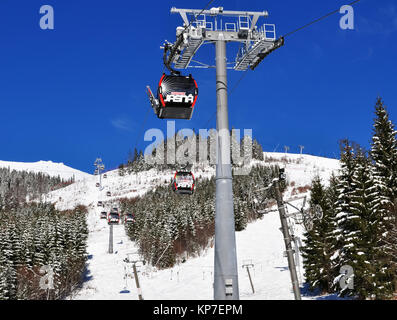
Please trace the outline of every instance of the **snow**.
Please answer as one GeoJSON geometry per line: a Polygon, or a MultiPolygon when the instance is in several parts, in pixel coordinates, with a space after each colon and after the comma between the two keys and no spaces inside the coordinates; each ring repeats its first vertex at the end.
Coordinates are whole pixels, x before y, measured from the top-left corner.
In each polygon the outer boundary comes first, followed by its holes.
{"type": "Polygon", "coordinates": [[[323,184],[327,185],[333,171],[336,175],[340,168],[339,161],[335,159],[332,159],[315,156],[285,153],[280,153],[264,152],[265,161],[267,158],[276,162],[269,162],[269,164],[278,164],[286,169],[287,178],[290,182],[294,181],[299,186],[311,185],[313,179],[317,174],[321,179],[323,184]]]}
{"type": "Polygon", "coordinates": [[[60,176],[63,180],[68,180],[74,177],[76,181],[85,180],[83,179],[88,179],[92,176],[87,173],[69,167],[62,163],[55,163],[51,161],[41,161],[29,163],[27,162],[20,162],[0,161],[0,168],[9,168],[10,170],[21,171],[25,171],[37,173],[41,172],[55,177],[60,176]]]}
{"type": "MultiPolygon", "coordinates": [[[[58,209],[68,209],[80,204],[88,206],[89,212],[87,219],[89,229],[87,270],[82,288],[67,298],[79,300],[106,300],[119,299],[138,300],[138,293],[132,274],[132,265],[123,261],[128,257],[138,260],[137,247],[127,236],[123,225],[115,225],[113,229],[114,237],[113,254],[108,254],[109,227],[106,221],[98,219],[102,208],[96,206],[98,201],[114,201],[123,197],[130,197],[142,195],[156,186],[169,182],[173,175],[172,172],[161,173],[154,170],[120,177],[117,170],[107,173],[107,179],[102,179],[103,191],[95,186],[99,176],[93,176],[62,189],[50,193],[47,198],[54,203],[58,209]],[[106,191],[111,191],[112,197],[106,197],[106,191]]],[[[257,222],[249,224],[245,230],[236,234],[240,298],[244,300],[264,300],[269,299],[286,300],[294,298],[291,285],[287,260],[283,255],[285,248],[280,226],[279,215],[277,211],[265,215],[257,222]],[[250,270],[254,286],[255,293],[252,292],[246,269],[242,267],[248,260],[255,266],[250,270]]],[[[186,262],[169,269],[160,270],[148,265],[138,267],[139,279],[144,299],[153,300],[194,300],[198,299],[209,300],[213,298],[213,279],[214,249],[210,246],[200,257],[188,258],[186,262]]],[[[339,162],[335,160],[305,155],[270,153],[264,153],[265,157],[272,157],[274,161],[268,164],[285,165],[288,180],[295,183],[285,193],[286,198],[297,196],[293,190],[310,184],[313,177],[319,174],[325,184],[332,173],[339,169],[339,162]],[[285,164],[283,158],[287,158],[290,162],[285,164]]],[[[216,173],[210,168],[196,169],[194,171],[196,177],[208,177],[216,173]]],[[[302,239],[304,230],[302,226],[295,225],[295,235],[302,239]]],[[[324,297],[303,295],[303,299],[327,299],[324,297]]],[[[299,207],[304,200],[297,200],[292,203],[299,207]]],[[[299,267],[298,274],[302,281],[303,269],[299,267]]],[[[309,195],[308,190],[298,196],[309,195]]]]}
{"type": "MultiPolygon", "coordinates": [[[[287,262],[283,256],[284,246],[281,233],[279,229],[280,223],[277,215],[266,215],[262,220],[249,225],[245,231],[236,234],[239,275],[240,298],[252,300],[275,299],[293,299],[287,262]],[[256,293],[253,295],[246,270],[241,267],[245,260],[251,260],[255,267],[250,270],[256,293]]],[[[123,299],[134,300],[138,299],[137,291],[133,277],[124,278],[125,272],[124,266],[126,266],[129,274],[133,275],[131,266],[123,262],[127,255],[137,253],[137,248],[126,236],[123,225],[113,226],[114,238],[114,254],[108,254],[109,228],[105,220],[99,220],[96,210],[91,210],[88,218],[90,231],[88,250],[89,254],[87,280],[80,291],[70,299],[94,300],[123,299]],[[122,293],[125,289],[129,293],[122,293]]],[[[209,300],[213,298],[212,286],[213,278],[213,262],[214,252],[213,248],[209,248],[201,257],[189,259],[184,263],[169,269],[158,271],[146,265],[140,268],[139,278],[144,299],[153,300],[171,300],[200,299],[209,300]]]]}

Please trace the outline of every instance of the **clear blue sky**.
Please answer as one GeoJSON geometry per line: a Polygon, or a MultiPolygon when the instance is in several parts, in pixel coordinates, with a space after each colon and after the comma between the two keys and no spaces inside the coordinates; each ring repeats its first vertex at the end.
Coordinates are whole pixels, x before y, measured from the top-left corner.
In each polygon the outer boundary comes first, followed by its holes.
{"type": "MultiPolygon", "coordinates": [[[[155,87],[163,71],[161,45],[165,39],[175,41],[175,28],[181,24],[180,15],[170,15],[170,7],[202,9],[208,1],[165,0],[161,1],[41,0],[0,0],[0,160],[27,161],[50,160],[62,163],[92,173],[94,159],[100,155],[109,169],[126,160],[129,149],[133,149],[137,140],[140,150],[148,144],[143,141],[144,130],[151,128],[165,129],[167,122],[156,118],[151,109],[143,130],[142,125],[149,106],[145,90],[147,84],[155,87]],[[39,27],[39,8],[45,4],[53,5],[55,12],[55,30],[42,31],[39,27]]],[[[362,0],[355,8],[355,30],[340,30],[338,14],[288,38],[284,47],[270,55],[254,72],[250,71],[229,99],[230,125],[240,129],[252,128],[254,136],[261,142],[266,151],[281,150],[284,145],[291,146],[291,152],[298,152],[298,145],[303,144],[307,153],[331,156],[338,154],[338,140],[347,137],[368,148],[370,139],[374,105],[377,95],[381,95],[388,106],[393,121],[397,124],[397,3],[393,0],[362,0]]],[[[279,36],[351,1],[345,0],[266,0],[236,0],[216,1],[210,6],[222,6],[227,10],[268,10],[270,15],[266,22],[276,24],[279,36]]],[[[202,128],[216,109],[215,70],[191,70],[199,85],[200,94],[192,121],[177,121],[177,128],[202,128]]],[[[242,73],[229,71],[229,87],[233,87],[242,73]]],[[[209,61],[214,61],[214,51],[208,48],[200,54],[209,61]]],[[[235,58],[230,49],[229,62],[235,58]]],[[[216,126],[214,118],[208,127],[216,126]]]]}

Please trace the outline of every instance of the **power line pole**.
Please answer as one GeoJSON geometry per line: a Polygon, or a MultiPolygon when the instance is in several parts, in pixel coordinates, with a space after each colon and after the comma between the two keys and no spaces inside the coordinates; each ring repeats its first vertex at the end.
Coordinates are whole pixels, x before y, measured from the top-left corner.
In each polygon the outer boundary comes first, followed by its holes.
{"type": "Polygon", "coordinates": [[[260,17],[268,17],[268,12],[226,11],[221,7],[207,10],[183,9],[172,8],[170,13],[179,13],[184,23],[184,27],[177,27],[177,41],[173,44],[166,41],[164,45],[164,64],[171,72],[175,72],[171,65],[176,69],[185,69],[189,67],[204,68],[214,68],[208,64],[194,61],[193,57],[201,46],[205,43],[215,43],[216,59],[217,125],[218,138],[217,143],[216,194],[214,272],[214,300],[239,300],[238,273],[236,248],[232,180],[232,171],[230,157],[230,136],[228,114],[227,69],[233,69],[237,71],[254,70],[265,57],[284,44],[284,38],[276,39],[275,25],[265,24],[257,28],[257,22],[260,17]],[[230,42],[240,43],[240,48],[233,67],[227,64],[226,44],[230,42]],[[236,18],[236,22],[223,23],[223,16],[230,18],[236,18]],[[188,15],[194,16],[190,23],[188,15]]]}
{"type": "Polygon", "coordinates": [[[290,234],[289,229],[286,212],[285,210],[285,206],[282,195],[280,189],[280,178],[283,180],[283,171],[280,170],[280,177],[273,180],[273,184],[279,212],[281,224],[281,230],[283,234],[286,250],[286,254],[287,256],[291,279],[295,300],[301,300],[299,284],[294,257],[294,253],[292,247],[292,239],[290,234]]]}
{"type": "Polygon", "coordinates": [[[304,147],[305,148],[303,145],[299,145],[300,151],[300,155],[302,155],[303,151],[304,147]]]}

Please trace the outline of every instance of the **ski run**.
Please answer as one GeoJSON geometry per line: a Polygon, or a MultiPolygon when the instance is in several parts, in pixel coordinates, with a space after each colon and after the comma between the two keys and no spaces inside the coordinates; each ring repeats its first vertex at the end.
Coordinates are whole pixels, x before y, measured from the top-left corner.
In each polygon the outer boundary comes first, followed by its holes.
{"type": "MultiPolygon", "coordinates": [[[[126,257],[132,260],[140,260],[137,246],[127,237],[123,224],[113,225],[113,254],[108,254],[109,240],[109,227],[106,221],[99,218],[102,207],[97,207],[97,201],[117,201],[118,198],[139,196],[170,179],[174,173],[157,172],[153,170],[120,177],[117,170],[108,172],[106,179],[102,178],[103,189],[99,190],[96,186],[98,176],[86,177],[65,188],[54,191],[47,195],[51,202],[55,203],[58,210],[72,209],[81,203],[89,208],[88,220],[89,234],[87,251],[88,255],[87,268],[82,286],[67,299],[86,300],[108,300],[117,299],[138,300],[138,291],[135,282],[131,263],[125,262],[126,257]],[[106,196],[109,190],[112,196],[106,196]]],[[[237,254],[239,271],[239,282],[240,298],[248,300],[285,300],[294,298],[291,285],[287,261],[283,254],[285,248],[280,227],[279,213],[275,211],[264,215],[262,219],[248,225],[246,230],[236,233],[237,254]],[[252,264],[250,271],[254,288],[251,287],[245,264],[252,264]]],[[[153,300],[213,300],[213,281],[214,249],[210,246],[200,257],[188,258],[186,262],[169,269],[159,270],[150,265],[137,264],[138,273],[141,290],[144,299],[153,300]]],[[[284,195],[285,199],[309,195],[309,192],[297,194],[297,188],[310,185],[313,177],[318,174],[326,184],[332,172],[339,170],[339,161],[337,160],[305,155],[264,152],[265,165],[277,164],[286,168],[287,178],[291,185],[284,195]]],[[[216,174],[213,168],[200,168],[195,173],[197,178],[210,176],[216,174]]],[[[303,295],[303,299],[331,299],[335,296],[319,297],[303,295]]],[[[295,224],[296,234],[301,238],[304,231],[302,226],[295,224]]],[[[298,273],[301,284],[304,282],[301,258],[298,273]]],[[[298,207],[302,205],[302,200],[295,200],[294,204],[298,207]]]]}

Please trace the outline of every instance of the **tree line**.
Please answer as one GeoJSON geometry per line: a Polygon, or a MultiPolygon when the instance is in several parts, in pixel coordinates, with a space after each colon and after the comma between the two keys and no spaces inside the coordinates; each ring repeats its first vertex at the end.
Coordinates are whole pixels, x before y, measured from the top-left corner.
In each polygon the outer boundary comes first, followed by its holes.
{"type": "Polygon", "coordinates": [[[64,180],[59,177],[52,177],[44,173],[36,173],[32,172],[11,170],[8,168],[0,168],[0,207],[5,206],[15,206],[28,200],[37,199],[42,195],[54,190],[64,187],[73,183],[75,179],[64,180]]]}
{"type": "Polygon", "coordinates": [[[331,177],[327,188],[318,176],[313,180],[311,195],[311,205],[320,205],[324,213],[323,219],[315,224],[313,229],[305,234],[306,239],[303,253],[306,282],[311,290],[317,289],[324,293],[337,293],[342,296],[350,296],[360,299],[391,299],[397,288],[397,148],[396,131],[383,100],[379,97],[376,103],[371,148],[368,152],[355,143],[345,140],[341,141],[341,168],[338,174],[331,177]]]}
{"type": "Polygon", "coordinates": [[[56,210],[52,204],[26,204],[12,210],[0,210],[0,300],[13,300],[27,299],[32,300],[55,299],[62,299],[72,292],[81,283],[87,257],[86,252],[86,242],[88,235],[86,220],[87,209],[81,206],[74,210],[61,212],[56,210]]]}
{"type": "MultiPolygon", "coordinates": [[[[138,245],[140,253],[147,262],[159,268],[168,268],[182,262],[189,256],[196,256],[213,245],[215,209],[215,178],[206,179],[197,179],[194,195],[178,195],[171,190],[171,186],[162,186],[138,198],[120,200],[121,211],[134,213],[136,222],[125,226],[128,236],[138,245]]],[[[275,165],[270,167],[258,165],[253,167],[249,175],[245,176],[235,176],[233,185],[235,225],[236,232],[244,230],[249,222],[256,220],[260,216],[259,211],[270,206],[273,198],[270,193],[259,192],[255,191],[267,187],[278,174],[278,169],[275,165]]]]}
{"type": "Polygon", "coordinates": [[[72,183],[73,179],[65,181],[58,177],[51,177],[46,174],[11,170],[7,168],[0,168],[0,300],[31,299],[62,299],[81,283],[86,261],[86,241],[88,234],[86,219],[87,208],[79,207],[71,211],[58,212],[52,204],[42,203],[40,197],[44,194],[72,183]],[[36,203],[28,201],[38,199],[40,201],[36,203]]]}
{"type": "MultiPolygon", "coordinates": [[[[208,166],[215,166],[216,152],[215,148],[216,130],[210,130],[208,136],[204,137],[199,134],[193,133],[193,136],[185,137],[179,133],[162,141],[151,151],[151,155],[155,157],[157,153],[162,153],[161,159],[163,159],[163,163],[156,163],[152,164],[148,162],[143,151],[136,148],[128,153],[128,161],[119,165],[119,175],[122,176],[148,170],[154,168],[158,170],[178,170],[182,165],[187,164],[186,159],[190,158],[190,164],[197,164],[203,167],[208,166]],[[186,161],[179,164],[176,153],[179,153],[185,157],[181,162],[186,161]],[[183,147],[189,145],[191,142],[194,146],[192,151],[183,147]]],[[[252,151],[252,159],[261,161],[264,159],[262,147],[258,141],[247,135],[239,139],[232,129],[231,134],[231,161],[234,168],[247,164],[252,160],[247,157],[251,154],[248,151],[252,151]],[[241,161],[234,161],[239,157],[241,161]],[[253,147],[250,150],[246,148],[253,147]]]]}

